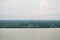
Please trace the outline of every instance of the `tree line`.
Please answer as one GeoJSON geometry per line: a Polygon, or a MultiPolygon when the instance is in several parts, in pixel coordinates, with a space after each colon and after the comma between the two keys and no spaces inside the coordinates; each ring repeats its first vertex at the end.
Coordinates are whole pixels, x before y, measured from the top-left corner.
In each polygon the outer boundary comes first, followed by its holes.
{"type": "Polygon", "coordinates": [[[16,23],[0,23],[0,28],[60,28],[60,22],[27,22],[26,23],[22,22],[24,23],[20,22],[22,23],[18,22],[16,23]]]}

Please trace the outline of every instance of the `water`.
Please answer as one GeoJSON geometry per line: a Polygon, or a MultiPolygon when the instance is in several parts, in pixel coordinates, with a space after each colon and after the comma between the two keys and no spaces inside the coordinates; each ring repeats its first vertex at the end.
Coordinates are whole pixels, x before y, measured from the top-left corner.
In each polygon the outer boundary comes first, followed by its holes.
{"type": "Polygon", "coordinates": [[[40,28],[36,29],[23,29],[17,28],[19,29],[0,29],[0,40],[60,40],[60,28],[56,28],[54,29],[55,28],[51,28],[49,29],[50,28],[38,29],[40,28]]]}

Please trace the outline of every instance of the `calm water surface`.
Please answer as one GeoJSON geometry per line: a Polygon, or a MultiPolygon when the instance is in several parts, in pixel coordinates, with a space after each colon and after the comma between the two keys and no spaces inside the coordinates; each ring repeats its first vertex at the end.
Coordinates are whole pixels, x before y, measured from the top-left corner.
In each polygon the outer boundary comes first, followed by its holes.
{"type": "Polygon", "coordinates": [[[1,29],[0,27],[0,40],[60,40],[60,28],[45,28],[41,29],[37,28],[39,29],[35,28],[37,29],[31,29],[33,28],[29,29],[24,29],[26,28],[22,29],[21,28],[19,29],[20,28],[16,29],[1,29]]]}

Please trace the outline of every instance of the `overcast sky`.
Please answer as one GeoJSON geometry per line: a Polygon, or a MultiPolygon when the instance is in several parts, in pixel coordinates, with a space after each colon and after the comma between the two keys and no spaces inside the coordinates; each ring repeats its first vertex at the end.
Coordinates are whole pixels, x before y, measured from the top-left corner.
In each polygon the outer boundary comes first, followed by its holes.
{"type": "Polygon", "coordinates": [[[60,20],[60,0],[0,0],[0,20],[60,20]]]}

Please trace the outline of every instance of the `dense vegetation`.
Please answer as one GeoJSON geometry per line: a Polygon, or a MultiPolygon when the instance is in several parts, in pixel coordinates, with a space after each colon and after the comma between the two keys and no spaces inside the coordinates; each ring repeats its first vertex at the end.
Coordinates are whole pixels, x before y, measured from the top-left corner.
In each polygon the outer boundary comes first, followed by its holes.
{"type": "Polygon", "coordinates": [[[42,22],[44,21],[40,22],[34,22],[30,21],[32,22],[0,22],[0,28],[60,28],[60,22],[42,22]]]}

